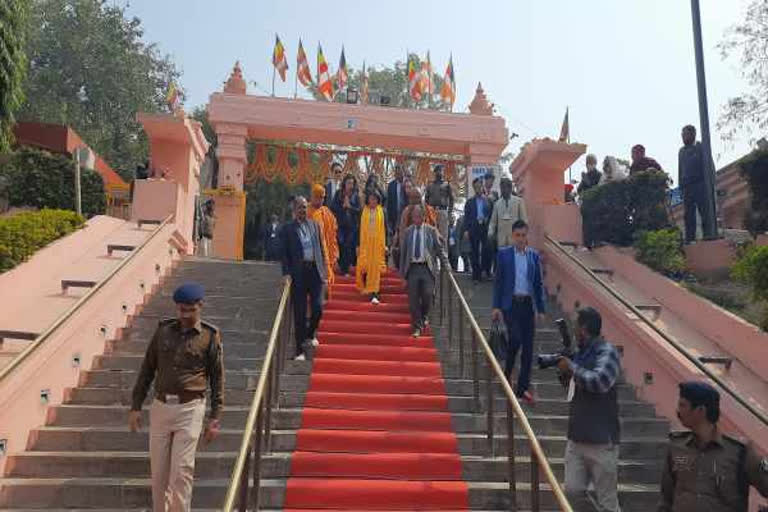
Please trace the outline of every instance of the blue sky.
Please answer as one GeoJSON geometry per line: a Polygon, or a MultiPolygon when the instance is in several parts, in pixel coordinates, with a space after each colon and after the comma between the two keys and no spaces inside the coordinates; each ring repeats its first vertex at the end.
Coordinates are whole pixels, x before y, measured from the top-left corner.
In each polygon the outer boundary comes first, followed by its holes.
{"type": "MultiPolygon", "coordinates": [[[[434,69],[442,75],[450,52],[454,57],[458,93],[456,111],[466,110],[479,80],[511,131],[520,134],[508,148],[514,150],[532,137],[557,136],[566,106],[570,107],[572,141],[586,143],[600,160],[608,154],[629,159],[630,146],[641,142],[675,179],[680,129],[685,123],[699,124],[689,0],[566,0],[428,1],[346,2],[227,0],[111,0],[142,20],[147,41],[156,42],[162,52],[170,54],[183,72],[181,84],[187,93],[187,107],[206,103],[210,93],[220,90],[236,59],[241,61],[251,94],[263,94],[271,88],[271,52],[276,32],[287,47],[290,68],[287,83],[278,82],[277,95],[292,96],[298,37],[303,38],[314,74],[316,43],[320,41],[333,72],[343,43],[351,66],[391,64],[409,51],[425,54],[430,49],[434,69]]],[[[750,146],[746,136],[732,144],[724,144],[714,124],[726,99],[745,89],[736,60],[723,61],[716,47],[727,28],[742,19],[747,0],[701,0],[702,18],[715,161],[718,167],[742,155],[750,146]]]]}

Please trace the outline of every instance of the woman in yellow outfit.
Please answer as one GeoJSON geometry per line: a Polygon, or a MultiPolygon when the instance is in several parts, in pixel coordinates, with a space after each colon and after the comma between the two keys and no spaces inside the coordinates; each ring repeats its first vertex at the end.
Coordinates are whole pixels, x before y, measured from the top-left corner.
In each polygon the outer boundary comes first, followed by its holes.
{"type": "Polygon", "coordinates": [[[356,286],[361,293],[370,295],[372,304],[379,304],[379,297],[381,273],[386,270],[386,232],[384,211],[380,204],[382,200],[376,191],[369,191],[366,195],[366,205],[363,209],[360,224],[360,236],[356,269],[356,286]]]}
{"type": "Polygon", "coordinates": [[[324,206],[325,192],[325,187],[316,183],[312,188],[311,197],[311,201],[307,211],[308,217],[314,220],[321,227],[321,237],[324,251],[327,256],[328,278],[328,285],[332,284],[334,281],[335,270],[339,256],[339,249],[337,237],[337,222],[335,216],[328,207],[324,206]]]}

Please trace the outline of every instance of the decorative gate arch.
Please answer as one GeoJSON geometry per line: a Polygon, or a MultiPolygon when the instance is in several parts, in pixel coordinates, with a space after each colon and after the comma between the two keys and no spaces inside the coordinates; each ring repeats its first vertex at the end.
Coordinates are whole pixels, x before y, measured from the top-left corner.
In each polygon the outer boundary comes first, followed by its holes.
{"type": "Polygon", "coordinates": [[[370,105],[348,104],[248,95],[240,66],[236,63],[223,91],[211,95],[208,107],[209,118],[218,135],[219,185],[216,204],[217,220],[214,236],[214,254],[220,258],[242,259],[242,248],[245,207],[244,183],[262,177],[270,181],[281,174],[289,182],[324,182],[332,158],[343,159],[348,171],[360,173],[364,170],[377,172],[387,179],[387,161],[411,162],[417,183],[429,180],[431,163],[445,163],[449,177],[460,190],[466,189],[467,177],[465,170],[470,165],[495,165],[508,141],[508,132],[503,118],[493,115],[493,109],[479,83],[469,114],[407,109],[370,105]],[[248,165],[246,153],[247,140],[256,141],[256,153],[252,164],[248,165]]]}

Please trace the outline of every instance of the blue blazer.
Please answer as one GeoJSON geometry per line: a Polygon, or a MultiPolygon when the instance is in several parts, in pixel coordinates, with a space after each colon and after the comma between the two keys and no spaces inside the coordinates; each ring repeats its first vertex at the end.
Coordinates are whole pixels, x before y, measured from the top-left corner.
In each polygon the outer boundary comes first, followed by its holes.
{"type": "MultiPolygon", "coordinates": [[[[487,225],[490,220],[492,212],[492,206],[489,200],[482,196],[474,196],[466,201],[464,209],[464,219],[463,230],[473,232],[478,228],[482,228],[487,229],[487,225]],[[484,205],[485,221],[485,226],[480,226],[477,221],[477,201],[483,201],[484,205]]],[[[459,235],[463,236],[463,232],[459,235]]]]}
{"type": "MultiPolygon", "coordinates": [[[[497,256],[493,296],[493,309],[509,310],[512,308],[516,276],[515,267],[514,246],[499,248],[497,256]]],[[[528,262],[528,277],[533,289],[533,299],[536,310],[540,313],[545,313],[544,291],[543,286],[540,257],[537,251],[529,247],[526,251],[528,262]]]]}
{"type": "Polygon", "coordinates": [[[404,185],[401,183],[400,192],[400,202],[401,208],[398,209],[397,192],[397,180],[393,180],[388,184],[387,191],[387,199],[386,203],[387,219],[390,230],[396,231],[399,225],[400,217],[404,209],[408,204],[408,199],[405,195],[404,185]]]}

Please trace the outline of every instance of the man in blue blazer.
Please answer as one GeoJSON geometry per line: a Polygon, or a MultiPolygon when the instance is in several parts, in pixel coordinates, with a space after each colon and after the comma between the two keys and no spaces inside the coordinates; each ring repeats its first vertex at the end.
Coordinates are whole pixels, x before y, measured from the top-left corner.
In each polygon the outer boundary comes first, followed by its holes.
{"type": "Polygon", "coordinates": [[[516,395],[531,405],[536,402],[529,390],[533,351],[533,342],[535,326],[535,310],[540,320],[544,320],[545,306],[540,258],[538,252],[527,245],[528,225],[524,220],[517,220],[512,227],[513,245],[499,249],[496,264],[496,271],[494,285],[492,319],[496,321],[504,320],[507,328],[509,342],[505,368],[505,373],[509,381],[518,351],[522,346],[521,364],[516,391],[516,395]]]}
{"type": "Polygon", "coordinates": [[[473,185],[475,196],[466,201],[464,209],[463,237],[471,242],[471,261],[473,282],[480,282],[483,270],[490,278],[491,260],[491,250],[488,239],[488,225],[492,212],[492,205],[483,192],[483,184],[482,177],[473,179],[473,185]]]}
{"type": "Polygon", "coordinates": [[[397,232],[399,225],[400,217],[404,209],[408,204],[408,198],[406,197],[404,183],[404,170],[402,164],[396,164],[394,170],[395,178],[388,184],[386,202],[387,222],[388,230],[391,235],[397,232]]]}

